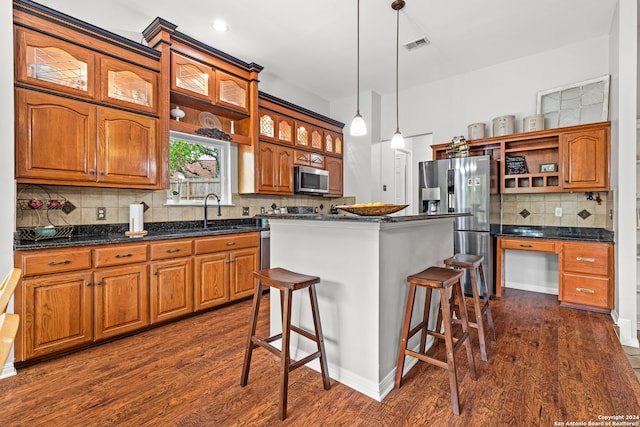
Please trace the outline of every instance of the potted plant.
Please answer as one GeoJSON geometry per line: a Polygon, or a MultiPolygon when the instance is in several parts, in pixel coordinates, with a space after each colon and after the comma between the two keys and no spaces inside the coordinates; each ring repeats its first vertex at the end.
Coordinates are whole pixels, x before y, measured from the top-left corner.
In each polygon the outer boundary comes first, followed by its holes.
{"type": "Polygon", "coordinates": [[[172,190],[172,198],[173,202],[178,203],[179,203],[180,199],[180,194],[179,190],[172,190]]]}

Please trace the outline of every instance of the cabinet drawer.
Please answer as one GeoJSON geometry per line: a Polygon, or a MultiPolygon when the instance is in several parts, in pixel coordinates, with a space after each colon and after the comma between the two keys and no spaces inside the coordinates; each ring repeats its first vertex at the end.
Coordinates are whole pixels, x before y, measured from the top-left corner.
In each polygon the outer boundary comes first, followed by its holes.
{"type": "Polygon", "coordinates": [[[556,243],[552,241],[539,240],[531,239],[501,239],[501,245],[502,249],[506,249],[523,250],[532,251],[547,252],[556,253],[556,243]]]}
{"type": "Polygon", "coordinates": [[[563,288],[561,298],[563,302],[571,303],[609,309],[612,308],[610,297],[612,293],[609,288],[610,284],[610,280],[606,278],[591,277],[587,276],[563,273],[563,288]]]}
{"type": "Polygon", "coordinates": [[[23,269],[23,276],[27,276],[79,270],[91,268],[91,249],[75,248],[73,249],[42,251],[35,251],[27,253],[16,253],[16,265],[23,269]]]}
{"type": "Polygon", "coordinates": [[[605,276],[609,276],[609,259],[610,245],[602,244],[595,244],[583,243],[579,244],[571,243],[565,243],[563,246],[563,271],[568,271],[605,276]]]}
{"type": "Polygon", "coordinates": [[[259,233],[248,233],[244,234],[240,234],[212,237],[199,239],[195,241],[195,253],[197,254],[233,250],[243,248],[254,247],[259,246],[259,233]]]}
{"type": "Polygon", "coordinates": [[[156,260],[189,256],[192,254],[192,247],[191,240],[178,240],[159,243],[154,243],[150,244],[150,257],[152,260],[156,260]]]}
{"type": "Polygon", "coordinates": [[[95,261],[95,267],[101,267],[119,265],[139,262],[143,262],[147,260],[147,244],[146,244],[112,246],[94,249],[95,261]]]}

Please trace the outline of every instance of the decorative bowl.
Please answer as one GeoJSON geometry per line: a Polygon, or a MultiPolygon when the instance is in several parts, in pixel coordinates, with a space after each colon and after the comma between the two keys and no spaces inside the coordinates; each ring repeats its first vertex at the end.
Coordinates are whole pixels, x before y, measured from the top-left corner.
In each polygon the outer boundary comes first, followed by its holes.
{"type": "Polygon", "coordinates": [[[399,211],[409,206],[410,205],[383,204],[385,205],[371,206],[338,205],[336,207],[347,212],[362,216],[379,216],[388,215],[399,211]]]}

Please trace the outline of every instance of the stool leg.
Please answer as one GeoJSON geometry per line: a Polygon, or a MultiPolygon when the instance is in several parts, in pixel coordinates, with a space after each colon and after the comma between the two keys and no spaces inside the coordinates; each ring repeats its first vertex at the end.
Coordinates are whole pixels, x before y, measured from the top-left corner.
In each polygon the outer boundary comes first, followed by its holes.
{"type": "Polygon", "coordinates": [[[427,287],[425,290],[426,291],[425,298],[424,310],[423,315],[423,327],[421,333],[420,353],[425,353],[426,349],[426,342],[428,335],[428,323],[430,315],[430,309],[431,301],[432,289],[427,287]]]}
{"type": "Polygon", "coordinates": [[[254,293],[251,318],[248,337],[246,347],[242,373],[240,385],[243,387],[247,385],[252,354],[254,346],[253,341],[257,325],[259,310],[262,291],[264,287],[259,281],[254,293]]]}
{"type": "Polygon", "coordinates": [[[402,379],[405,356],[405,351],[407,347],[408,334],[410,327],[411,317],[414,301],[416,287],[412,282],[410,285],[408,294],[404,320],[402,329],[401,340],[399,346],[397,367],[396,371],[395,386],[396,389],[400,388],[402,379]]]}
{"type": "Polygon", "coordinates": [[[290,336],[292,292],[286,288],[281,291],[285,294],[281,297],[284,300],[282,320],[282,338],[281,361],[280,407],[279,416],[280,414],[280,421],[286,419],[287,403],[288,380],[290,369],[290,336]]]}
{"type": "Polygon", "coordinates": [[[470,375],[473,380],[476,380],[476,376],[472,350],[469,335],[468,315],[464,298],[461,287],[460,281],[453,285],[458,287],[459,304],[461,317],[461,321],[463,332],[463,337],[460,339],[464,339],[464,344],[466,348],[467,357],[469,364],[470,375]]]}
{"type": "Polygon", "coordinates": [[[490,332],[490,337],[493,342],[496,342],[496,337],[493,322],[490,306],[489,299],[490,301],[490,294],[487,282],[484,273],[483,265],[481,263],[479,266],[480,279],[481,278],[483,285],[483,295],[484,307],[486,307],[486,312],[489,330],[490,332]]]}
{"type": "Polygon", "coordinates": [[[473,302],[475,314],[475,322],[478,333],[479,345],[480,345],[481,357],[483,361],[487,361],[487,357],[485,340],[484,325],[478,292],[476,269],[471,267],[470,271],[473,297],[473,302]]]}
{"type": "Polygon", "coordinates": [[[455,415],[460,415],[458,390],[457,385],[457,377],[455,363],[454,350],[452,336],[452,327],[450,307],[450,303],[446,293],[446,289],[442,288],[439,290],[440,294],[440,305],[445,332],[445,340],[447,359],[447,369],[449,372],[449,377],[452,405],[452,410],[455,415]]]}
{"type": "Polygon", "coordinates": [[[325,349],[323,336],[319,314],[317,294],[314,284],[308,287],[311,305],[313,319],[318,351],[320,352],[320,364],[323,381],[324,389],[329,390],[331,386],[328,371],[328,366],[325,349]]]}

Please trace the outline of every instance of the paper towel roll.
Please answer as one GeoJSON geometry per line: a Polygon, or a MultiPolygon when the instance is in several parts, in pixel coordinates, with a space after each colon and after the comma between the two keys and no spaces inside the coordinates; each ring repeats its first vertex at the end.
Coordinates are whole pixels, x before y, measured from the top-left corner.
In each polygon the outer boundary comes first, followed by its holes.
{"type": "Polygon", "coordinates": [[[144,208],[143,204],[137,203],[139,204],[130,204],[129,230],[133,232],[138,232],[143,230],[144,226],[143,220],[144,208]]]}

